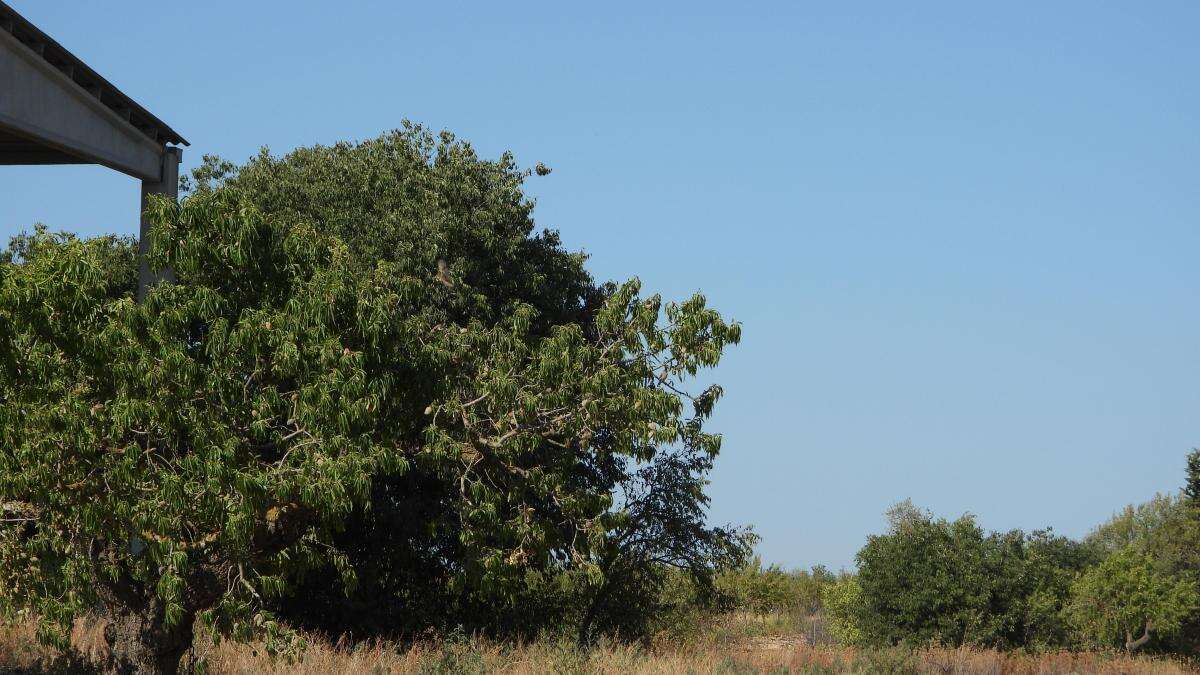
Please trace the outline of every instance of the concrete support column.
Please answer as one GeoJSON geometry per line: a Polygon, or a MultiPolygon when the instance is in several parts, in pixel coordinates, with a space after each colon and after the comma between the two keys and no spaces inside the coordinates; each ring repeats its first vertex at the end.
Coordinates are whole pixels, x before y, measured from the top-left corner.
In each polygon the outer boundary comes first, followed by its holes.
{"type": "Polygon", "coordinates": [[[167,147],[162,154],[161,176],[158,182],[143,181],[141,185],[141,211],[139,241],[139,262],[138,301],[141,302],[150,288],[160,282],[173,280],[174,276],[170,269],[165,269],[155,272],[150,269],[146,259],[150,244],[150,223],[146,215],[149,195],[163,195],[171,199],[178,199],[179,177],[179,169],[182,157],[182,150],[175,147],[167,147]]]}

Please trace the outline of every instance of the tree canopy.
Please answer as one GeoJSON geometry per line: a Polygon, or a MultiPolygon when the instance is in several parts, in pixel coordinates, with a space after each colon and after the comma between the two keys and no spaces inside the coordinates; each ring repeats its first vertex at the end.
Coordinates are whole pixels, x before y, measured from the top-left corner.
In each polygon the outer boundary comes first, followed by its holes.
{"type": "Polygon", "coordinates": [[[148,671],[175,669],[196,615],[225,636],[266,635],[277,648],[291,642],[272,609],[298,609],[282,601],[317,570],[334,569],[349,591],[360,581],[359,570],[400,609],[450,599],[452,607],[485,607],[484,622],[502,623],[527,587],[571,582],[586,599],[666,565],[704,576],[713,566],[745,556],[745,533],[704,524],[704,479],[721,441],[704,427],[722,389],[687,390],[688,379],[716,364],[741,333],[697,296],[676,304],[642,294],[639,281],[596,286],[583,269],[584,255],[565,252],[554,232],[533,233],[532,207],[511,156],[487,162],[455,138],[409,127],[370,142],[300,150],[280,159],[264,153],[240,168],[213,158],[198,172],[183,203],[154,201],[151,265],[173,268],[176,282],[156,287],[140,305],[134,301],[135,255],[132,242],[116,238],[81,239],[39,231],[15,241],[0,268],[0,549],[0,603],[8,612],[33,610],[43,619],[44,637],[61,639],[73,616],[100,602],[110,616],[107,637],[123,667],[148,671]]]}
{"type": "Polygon", "coordinates": [[[1127,651],[1137,650],[1149,642],[1155,635],[1170,635],[1178,631],[1200,604],[1196,583],[1189,579],[1164,573],[1151,556],[1130,546],[1113,554],[1085,573],[1074,584],[1072,601],[1068,613],[1081,634],[1093,645],[1101,647],[1121,646],[1127,651]]]}
{"type": "Polygon", "coordinates": [[[1074,575],[1096,559],[1091,548],[1045,531],[987,533],[968,515],[953,521],[937,519],[906,501],[889,510],[889,531],[872,537],[858,554],[858,576],[827,591],[836,631],[864,644],[920,644],[969,645],[1008,648],[1022,646],[1055,646],[1065,642],[1067,627],[1060,617],[1074,575]]]}

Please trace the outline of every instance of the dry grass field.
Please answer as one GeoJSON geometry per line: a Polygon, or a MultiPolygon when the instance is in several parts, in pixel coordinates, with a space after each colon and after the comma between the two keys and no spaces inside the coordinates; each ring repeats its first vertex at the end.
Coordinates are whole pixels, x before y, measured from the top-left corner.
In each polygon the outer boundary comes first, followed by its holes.
{"type": "MultiPolygon", "coordinates": [[[[553,643],[509,645],[473,640],[405,645],[380,642],[352,645],[316,639],[297,661],[272,660],[259,646],[226,644],[198,644],[197,655],[203,659],[208,673],[235,675],[247,674],[314,675],[497,673],[520,675],[550,673],[593,673],[607,675],[641,675],[687,673],[878,673],[882,674],[927,673],[974,675],[1026,674],[1031,675],[1087,674],[1170,675],[1200,672],[1178,660],[1093,653],[1061,652],[1034,655],[974,649],[860,650],[833,645],[812,645],[802,636],[773,635],[735,638],[703,639],[687,645],[644,647],[608,645],[586,652],[553,643]]],[[[35,645],[32,625],[0,625],[0,673],[59,673],[104,672],[94,666],[105,655],[99,625],[78,625],[73,640],[77,654],[69,659],[35,645]]]]}

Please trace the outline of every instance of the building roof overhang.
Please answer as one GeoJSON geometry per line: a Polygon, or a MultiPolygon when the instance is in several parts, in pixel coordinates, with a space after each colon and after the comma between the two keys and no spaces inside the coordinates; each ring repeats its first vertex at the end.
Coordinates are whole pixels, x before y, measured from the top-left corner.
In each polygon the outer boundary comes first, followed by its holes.
{"type": "Polygon", "coordinates": [[[188,145],[187,141],[169,126],[122,92],[110,82],[48,35],[18,13],[2,0],[0,0],[0,31],[10,35],[84,91],[151,140],[160,144],[188,145]]]}

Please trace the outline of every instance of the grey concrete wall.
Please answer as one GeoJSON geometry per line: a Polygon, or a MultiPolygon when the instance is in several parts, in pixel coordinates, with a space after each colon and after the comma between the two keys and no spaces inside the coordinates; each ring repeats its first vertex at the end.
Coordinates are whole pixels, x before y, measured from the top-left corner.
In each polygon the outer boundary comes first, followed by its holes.
{"type": "Polygon", "coordinates": [[[146,136],[8,33],[0,29],[0,128],[89,161],[106,166],[143,180],[156,183],[161,180],[163,147],[146,136]]]}

